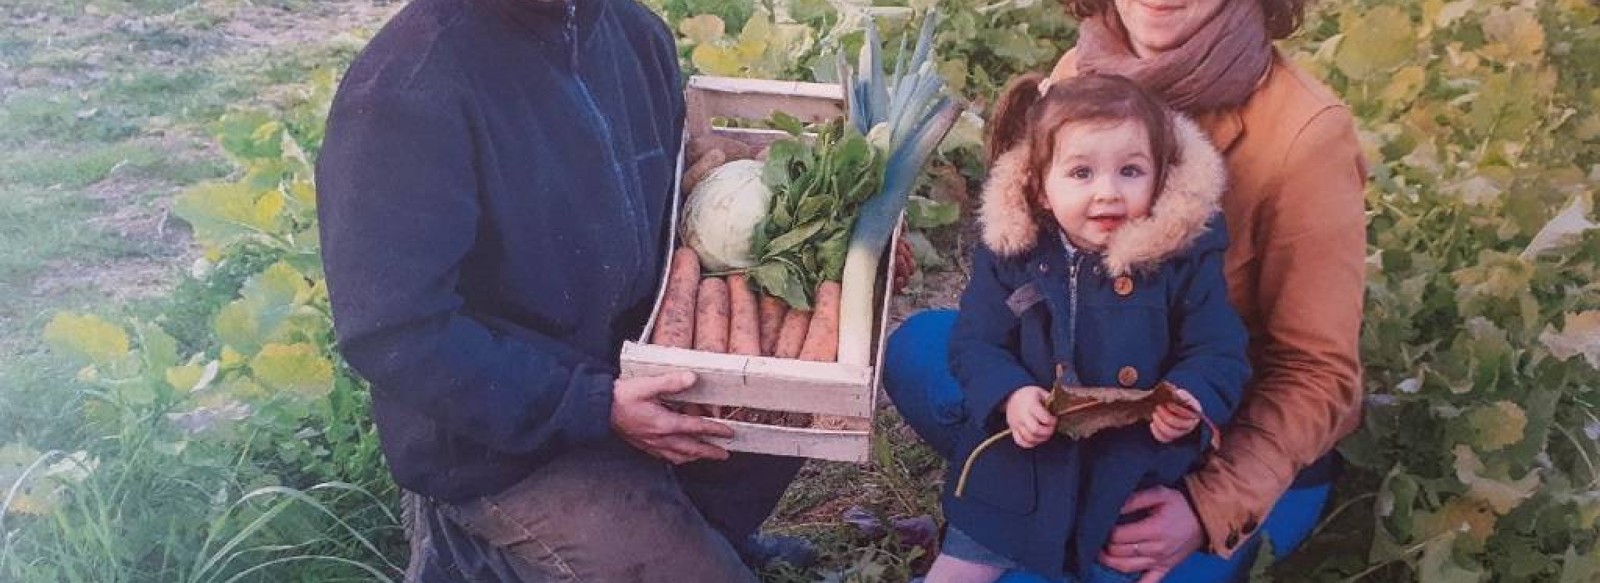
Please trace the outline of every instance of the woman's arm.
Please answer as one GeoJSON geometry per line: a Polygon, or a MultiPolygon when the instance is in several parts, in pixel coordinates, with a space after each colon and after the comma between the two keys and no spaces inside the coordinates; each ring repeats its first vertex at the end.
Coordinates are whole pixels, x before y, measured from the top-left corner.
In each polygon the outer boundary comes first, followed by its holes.
{"type": "Polygon", "coordinates": [[[1358,426],[1362,394],[1358,348],[1364,284],[1365,258],[1364,165],[1350,112],[1342,106],[1330,106],[1311,119],[1286,151],[1279,183],[1264,203],[1252,228],[1259,243],[1256,307],[1265,328],[1252,347],[1256,375],[1219,451],[1186,480],[1187,491],[1208,536],[1209,550],[1227,558],[1257,530],[1266,515],[1301,470],[1329,452],[1337,442],[1358,426]]]}

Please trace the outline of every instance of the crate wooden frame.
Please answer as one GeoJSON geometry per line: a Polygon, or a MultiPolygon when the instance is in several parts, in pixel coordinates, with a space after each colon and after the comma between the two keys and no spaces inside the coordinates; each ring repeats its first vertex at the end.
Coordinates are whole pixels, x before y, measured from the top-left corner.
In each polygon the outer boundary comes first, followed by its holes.
{"type": "MultiPolygon", "coordinates": [[[[673,398],[682,402],[846,417],[864,429],[837,430],[783,427],[722,419],[714,420],[734,428],[734,438],[711,440],[728,450],[861,463],[870,460],[872,421],[876,407],[890,303],[889,282],[895,266],[895,254],[886,250],[883,272],[878,283],[879,304],[872,362],[862,365],[714,353],[648,344],[665,294],[665,277],[642,337],[623,344],[620,369],[624,378],[687,370],[697,373],[697,385],[673,398]]],[[[807,122],[824,121],[846,116],[842,87],[832,84],[695,76],[687,82],[684,140],[676,167],[669,234],[675,248],[682,197],[681,182],[689,141],[708,135],[727,137],[760,147],[788,135],[782,131],[713,127],[715,118],[762,120],[779,110],[807,122]]]]}

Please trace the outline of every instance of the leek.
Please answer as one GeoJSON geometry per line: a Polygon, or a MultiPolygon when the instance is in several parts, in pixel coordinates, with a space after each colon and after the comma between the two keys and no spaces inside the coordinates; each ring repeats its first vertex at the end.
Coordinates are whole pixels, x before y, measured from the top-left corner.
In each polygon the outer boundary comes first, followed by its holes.
{"type": "Polygon", "coordinates": [[[902,48],[891,75],[885,79],[878,32],[871,20],[867,21],[866,40],[858,59],[860,71],[851,71],[841,58],[840,66],[850,120],[862,133],[883,141],[879,145],[888,152],[888,163],[880,190],[864,203],[855,221],[843,269],[838,362],[864,365],[870,363],[875,326],[873,299],[881,269],[879,265],[922,169],[960,115],[960,107],[944,93],[945,83],[935,69],[932,44],[937,13],[930,11],[925,18],[913,54],[908,56],[902,48]]]}

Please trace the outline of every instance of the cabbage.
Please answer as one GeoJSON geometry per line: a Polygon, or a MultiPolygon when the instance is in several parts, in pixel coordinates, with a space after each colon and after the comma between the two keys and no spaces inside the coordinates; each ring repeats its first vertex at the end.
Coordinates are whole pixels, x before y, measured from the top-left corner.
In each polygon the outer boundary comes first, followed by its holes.
{"type": "Polygon", "coordinates": [[[756,260],[751,253],[753,233],[768,211],[773,192],[762,182],[764,162],[752,160],[738,160],[722,165],[714,170],[693,189],[686,202],[682,227],[684,243],[697,252],[705,272],[715,272],[754,267],[756,260]]]}

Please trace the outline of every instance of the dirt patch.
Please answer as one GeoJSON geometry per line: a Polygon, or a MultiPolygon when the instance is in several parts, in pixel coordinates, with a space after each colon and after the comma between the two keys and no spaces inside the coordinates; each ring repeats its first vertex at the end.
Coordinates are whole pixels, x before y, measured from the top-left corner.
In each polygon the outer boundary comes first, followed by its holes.
{"type": "Polygon", "coordinates": [[[30,293],[36,297],[93,294],[98,301],[114,305],[121,305],[134,301],[160,297],[169,291],[178,274],[173,257],[161,256],[122,259],[103,263],[89,264],[70,261],[51,262],[43,274],[34,280],[30,293]]]}
{"type": "Polygon", "coordinates": [[[399,2],[333,2],[320,4],[300,10],[293,10],[251,5],[241,6],[232,11],[220,30],[230,45],[236,43],[257,47],[303,46],[357,42],[375,30],[404,5],[399,2]]]}

